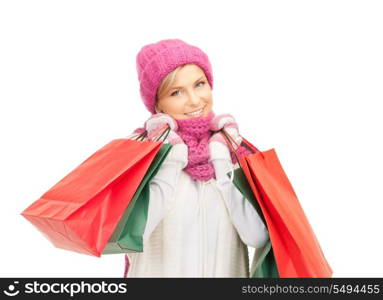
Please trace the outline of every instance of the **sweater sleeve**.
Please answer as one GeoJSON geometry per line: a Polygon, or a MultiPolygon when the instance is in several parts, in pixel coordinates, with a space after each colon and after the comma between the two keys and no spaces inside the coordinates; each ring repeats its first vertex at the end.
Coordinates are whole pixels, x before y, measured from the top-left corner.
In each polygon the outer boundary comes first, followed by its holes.
{"type": "Polygon", "coordinates": [[[247,245],[256,248],[260,248],[265,245],[269,238],[268,230],[258,213],[251,203],[243,196],[231,181],[227,174],[233,167],[228,147],[219,142],[211,142],[209,148],[211,156],[211,160],[215,169],[217,186],[222,190],[225,203],[228,209],[232,222],[238,233],[242,241],[247,245]]]}
{"type": "Polygon", "coordinates": [[[153,178],[149,184],[150,196],[148,210],[147,222],[143,236],[143,241],[146,242],[149,238],[151,234],[163,218],[169,207],[175,196],[175,190],[182,170],[187,164],[187,160],[188,150],[186,145],[182,143],[174,145],[162,164],[158,172],[153,178]]]}

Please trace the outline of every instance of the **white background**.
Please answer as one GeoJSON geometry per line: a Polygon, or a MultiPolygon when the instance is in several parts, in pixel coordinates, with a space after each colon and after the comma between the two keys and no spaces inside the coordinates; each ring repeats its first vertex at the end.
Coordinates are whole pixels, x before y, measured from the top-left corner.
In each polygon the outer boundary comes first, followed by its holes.
{"type": "Polygon", "coordinates": [[[382,209],[383,193],[382,189],[383,145],[382,139],[383,61],[383,6],[382,1],[140,1],[0,1],[0,128],[1,132],[0,177],[1,192],[0,209],[0,276],[29,277],[122,277],[124,264],[123,255],[111,255],[98,258],[57,249],[27,221],[19,214],[28,206],[85,159],[110,140],[128,135],[150,116],[140,98],[135,63],[136,55],[143,45],[168,38],[179,38],[202,49],[208,54],[213,66],[214,82],[214,109],[216,113],[230,113],[237,119],[241,134],[262,150],[275,148],[336,277],[383,277],[382,209]]]}

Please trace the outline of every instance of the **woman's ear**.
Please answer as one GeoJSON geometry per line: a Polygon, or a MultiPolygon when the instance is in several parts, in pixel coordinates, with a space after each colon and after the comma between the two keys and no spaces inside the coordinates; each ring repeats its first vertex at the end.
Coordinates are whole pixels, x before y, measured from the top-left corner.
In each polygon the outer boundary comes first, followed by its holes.
{"type": "Polygon", "coordinates": [[[162,113],[162,111],[157,107],[159,106],[155,105],[155,112],[158,113],[162,113]]]}

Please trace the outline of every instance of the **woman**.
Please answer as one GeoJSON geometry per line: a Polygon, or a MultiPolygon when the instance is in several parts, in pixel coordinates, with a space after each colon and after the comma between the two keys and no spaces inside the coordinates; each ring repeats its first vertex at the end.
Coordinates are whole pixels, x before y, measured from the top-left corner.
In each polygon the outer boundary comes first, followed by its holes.
{"type": "Polygon", "coordinates": [[[147,131],[150,140],[158,136],[167,123],[171,130],[165,142],[174,145],[157,174],[150,183],[150,199],[147,222],[143,238],[144,244],[143,253],[131,253],[127,255],[129,270],[126,277],[249,277],[248,247],[261,248],[269,239],[267,229],[251,203],[238,191],[227,175],[233,168],[234,162],[225,141],[219,133],[212,132],[225,128],[238,143],[242,142],[236,122],[230,114],[216,116],[212,110],[213,101],[212,96],[213,79],[211,66],[207,55],[201,50],[178,39],[168,39],[144,46],[137,56],[137,67],[141,96],[148,110],[153,114],[146,122],[143,130],[147,131]]]}

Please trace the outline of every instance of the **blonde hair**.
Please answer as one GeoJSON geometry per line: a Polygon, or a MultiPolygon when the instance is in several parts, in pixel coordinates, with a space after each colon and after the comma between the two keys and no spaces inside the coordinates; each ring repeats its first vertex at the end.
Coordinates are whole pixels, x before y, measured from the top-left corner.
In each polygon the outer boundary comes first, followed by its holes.
{"type": "Polygon", "coordinates": [[[159,99],[161,99],[163,95],[167,93],[169,90],[174,81],[177,74],[182,68],[186,66],[187,65],[182,65],[178,67],[171,72],[166,75],[167,76],[163,78],[157,91],[155,108],[156,106],[157,108],[157,103],[159,99]]]}

